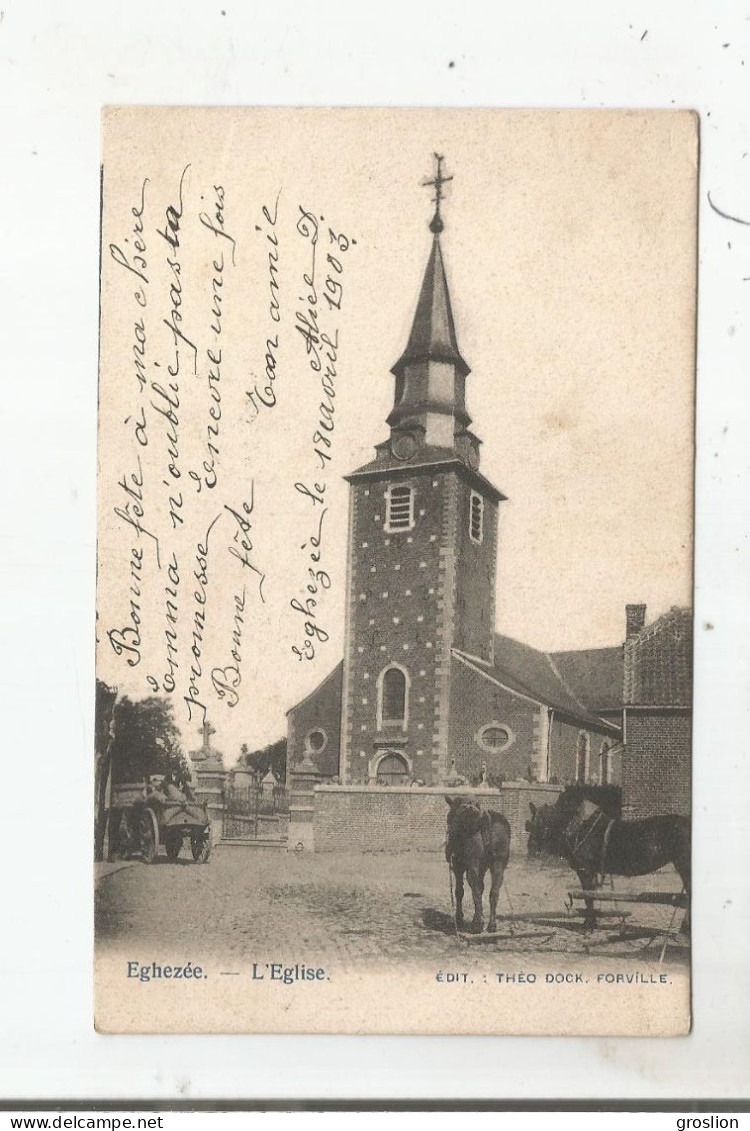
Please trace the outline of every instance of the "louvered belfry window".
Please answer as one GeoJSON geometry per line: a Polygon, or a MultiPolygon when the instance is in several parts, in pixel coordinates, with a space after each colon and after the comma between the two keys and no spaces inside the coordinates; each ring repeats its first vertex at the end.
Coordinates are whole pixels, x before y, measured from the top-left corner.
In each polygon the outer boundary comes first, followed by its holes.
{"type": "Polygon", "coordinates": [[[471,495],[470,514],[470,537],[474,542],[481,543],[483,539],[483,523],[484,501],[481,495],[473,491],[471,495]]]}
{"type": "Polygon", "coordinates": [[[388,498],[387,526],[390,531],[407,530],[412,528],[414,524],[413,511],[413,489],[409,486],[396,486],[389,489],[388,498]]]}

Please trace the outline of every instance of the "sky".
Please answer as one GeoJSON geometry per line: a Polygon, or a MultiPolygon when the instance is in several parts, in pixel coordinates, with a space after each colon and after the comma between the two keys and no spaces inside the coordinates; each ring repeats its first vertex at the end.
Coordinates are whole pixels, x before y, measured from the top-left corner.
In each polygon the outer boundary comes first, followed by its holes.
{"type": "Polygon", "coordinates": [[[320,682],[341,657],[344,624],[348,473],[371,459],[393,400],[392,366],[405,347],[430,246],[430,194],[420,183],[433,174],[432,152],[443,152],[448,175],[442,244],[459,345],[470,368],[466,402],[483,445],[481,470],[507,497],[500,510],[496,616],[497,630],[549,651],[621,642],[626,602],[646,602],[650,619],[691,597],[697,127],[684,112],[142,110],[112,111],[106,123],[99,473],[98,673],[125,694],[148,695],[147,675],[164,672],[164,566],[173,548],[180,562],[179,662],[173,699],[187,749],[199,745],[198,723],[185,706],[193,613],[190,584],[196,549],[215,516],[200,690],[228,766],[246,742],[253,750],[285,733],[285,711],[320,682]],[[133,259],[133,211],[148,177],[143,214],[148,279],[147,364],[165,370],[175,343],[163,319],[170,315],[168,245],[159,233],[186,166],[179,247],[184,323],[204,362],[180,375],[179,443],[185,518],[172,538],[162,483],[167,450],[163,420],[148,406],[150,444],[139,452],[132,425],[145,401],[133,375],[134,273],[105,253],[112,243],[133,259]],[[310,266],[311,243],[296,229],[301,207],[316,214],[320,249],[330,247],[329,226],[350,243],[337,257],[343,294],[340,314],[321,307],[320,324],[338,332],[335,419],[330,461],[318,476],[313,450],[321,391],[295,323],[310,266]],[[162,535],[162,569],[147,549],[138,600],[142,614],[141,660],[133,668],[111,647],[108,632],[128,623],[132,530],[114,513],[136,456],[143,456],[147,516],[162,535]],[[206,454],[206,350],[210,348],[212,256],[225,249],[221,330],[221,421],[217,488],[190,495],[189,475],[206,454]],[[322,566],[331,580],[316,609],[325,635],[310,661],[296,659],[303,619],[290,603],[305,596],[311,537],[321,510],[293,485],[320,481],[326,484],[322,566]],[[240,641],[242,681],[237,704],[218,698],[205,673],[229,663],[236,595],[244,586],[246,602],[240,641]],[[267,337],[278,331],[274,407],[253,416],[247,394],[264,371],[267,337]],[[252,497],[252,571],[230,553],[243,505],[252,497]],[[270,320],[268,233],[277,237],[280,326],[270,320]],[[222,222],[234,244],[199,221],[216,213],[216,186],[223,188],[222,222]]]}

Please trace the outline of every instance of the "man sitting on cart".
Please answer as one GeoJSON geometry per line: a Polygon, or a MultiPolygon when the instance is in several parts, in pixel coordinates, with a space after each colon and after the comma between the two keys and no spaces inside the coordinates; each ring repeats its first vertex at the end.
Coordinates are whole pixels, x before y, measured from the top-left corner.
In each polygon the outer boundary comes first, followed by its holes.
{"type": "Polygon", "coordinates": [[[191,788],[188,782],[184,777],[178,778],[176,774],[170,770],[165,776],[160,787],[160,792],[167,801],[188,801],[195,802],[195,797],[191,788]]]}
{"type": "Polygon", "coordinates": [[[160,782],[152,780],[145,788],[144,793],[147,802],[151,804],[155,803],[163,805],[172,802],[182,802],[193,799],[190,789],[181,790],[175,781],[173,772],[169,770],[160,782]]]}
{"type": "Polygon", "coordinates": [[[167,801],[177,801],[181,802],[186,800],[185,795],[175,782],[172,771],[168,771],[161,783],[159,788],[160,792],[167,801]]]}

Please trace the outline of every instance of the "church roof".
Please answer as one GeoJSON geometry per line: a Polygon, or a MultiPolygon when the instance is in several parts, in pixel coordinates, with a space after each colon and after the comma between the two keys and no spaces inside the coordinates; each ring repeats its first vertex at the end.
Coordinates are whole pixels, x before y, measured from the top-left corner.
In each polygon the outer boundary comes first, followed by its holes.
{"type": "Polygon", "coordinates": [[[612,647],[556,652],[550,654],[566,685],[595,713],[621,709],[623,698],[623,647],[619,645],[612,647]]]}
{"type": "Polygon", "coordinates": [[[453,363],[465,377],[470,371],[469,367],[461,356],[458,345],[439,238],[435,234],[423,281],[412,328],[405,351],[393,367],[392,372],[398,376],[407,365],[432,360],[453,363]]]}
{"type": "Polygon", "coordinates": [[[320,682],[314,689],[285,712],[287,716],[318,695],[329,682],[336,682],[338,686],[338,693],[341,694],[343,679],[343,674],[344,662],[342,658],[336,665],[320,682]]]}
{"type": "MultiPolygon", "coordinates": [[[[600,711],[620,709],[622,705],[622,647],[618,647],[547,653],[504,635],[495,634],[495,660],[491,667],[454,648],[454,654],[478,674],[493,679],[511,691],[531,699],[585,724],[617,733],[620,727],[601,717],[600,711]]],[[[308,696],[289,709],[288,715],[320,693],[329,682],[335,682],[340,697],[344,662],[340,661],[308,696]]]]}
{"type": "MultiPolygon", "coordinates": [[[[489,669],[459,652],[457,654],[470,661],[472,667],[479,672],[485,672],[509,689],[583,722],[601,727],[611,727],[597,715],[598,706],[595,702],[600,683],[605,682],[600,678],[590,687],[581,684],[577,687],[570,685],[554,654],[546,653],[504,635],[496,634],[494,665],[489,669]]],[[[617,649],[590,650],[583,654],[591,657],[598,651],[608,653],[617,649]]],[[[577,653],[564,653],[569,657],[577,653]]],[[[621,705],[622,695],[620,690],[619,701],[621,705]]]]}
{"type": "Polygon", "coordinates": [[[451,469],[459,472],[464,477],[480,486],[486,496],[497,502],[506,500],[506,496],[478,471],[467,467],[454,450],[425,444],[414,459],[406,462],[396,459],[389,450],[380,454],[373,460],[343,477],[349,483],[360,478],[375,477],[381,474],[386,474],[391,478],[395,476],[410,477],[429,470],[451,469]]]}

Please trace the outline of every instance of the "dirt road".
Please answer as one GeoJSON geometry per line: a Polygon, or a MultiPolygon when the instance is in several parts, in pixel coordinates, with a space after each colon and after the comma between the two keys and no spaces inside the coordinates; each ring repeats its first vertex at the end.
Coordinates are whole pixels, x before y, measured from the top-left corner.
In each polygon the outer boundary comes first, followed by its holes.
{"type": "MultiPolygon", "coordinates": [[[[644,940],[610,940],[618,923],[611,917],[593,937],[583,936],[579,918],[565,911],[566,892],[578,882],[563,864],[540,863],[521,857],[511,859],[498,907],[500,916],[549,913],[549,922],[516,923],[516,939],[463,943],[454,934],[447,867],[441,855],[433,853],[351,855],[278,852],[242,847],[218,846],[207,866],[195,866],[187,859],[125,868],[101,878],[97,893],[97,935],[99,946],[127,944],[136,955],[216,954],[240,964],[279,957],[285,962],[333,962],[346,966],[385,964],[445,965],[456,960],[457,954],[487,952],[488,947],[510,953],[568,956],[569,963],[593,953],[623,960],[658,961],[660,945],[654,944],[644,951],[644,940]]],[[[670,868],[654,876],[615,881],[618,892],[679,891],[680,881],[670,868]]],[[[668,926],[673,913],[671,907],[624,904],[630,923],[668,926]]],[[[668,962],[685,966],[687,951],[668,951],[668,962]]],[[[473,914],[470,897],[466,906],[467,919],[473,914]]],[[[500,931],[509,931],[509,922],[500,921],[500,931]]]]}

